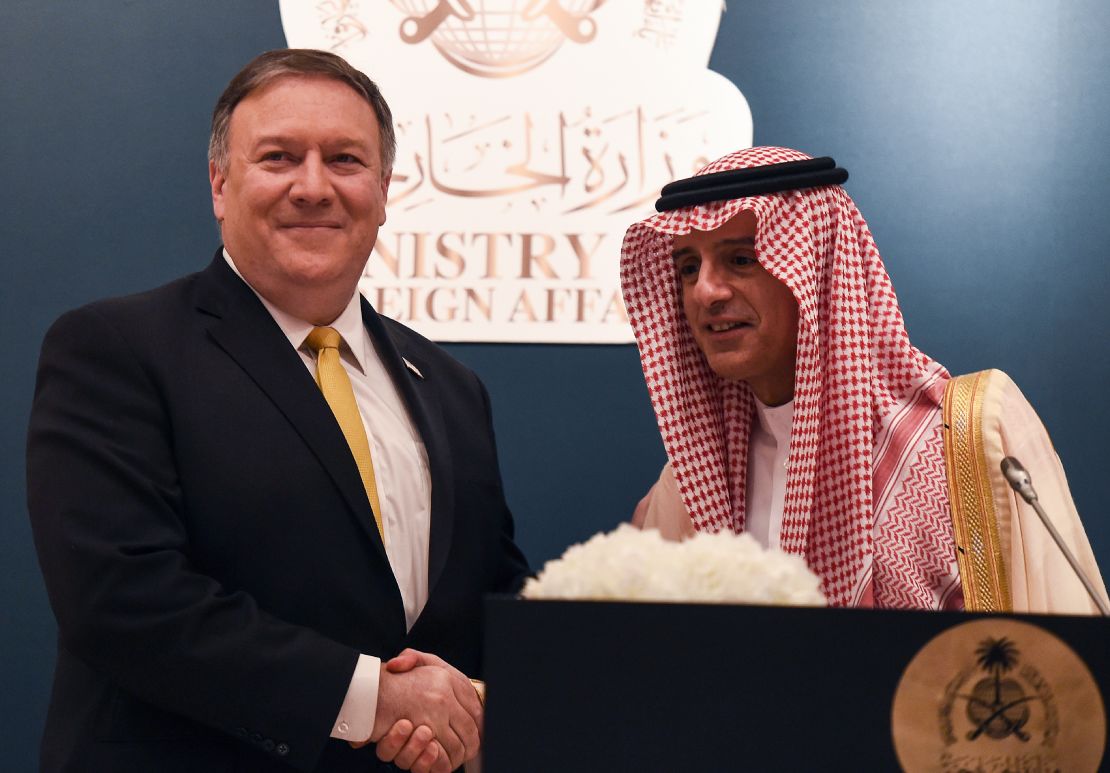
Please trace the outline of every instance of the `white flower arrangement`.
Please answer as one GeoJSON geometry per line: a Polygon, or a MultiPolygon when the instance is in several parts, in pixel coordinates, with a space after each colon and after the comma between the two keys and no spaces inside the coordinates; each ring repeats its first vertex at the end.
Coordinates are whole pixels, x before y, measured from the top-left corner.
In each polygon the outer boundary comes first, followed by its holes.
{"type": "Polygon", "coordinates": [[[818,579],[801,557],[763,548],[751,535],[726,532],[714,534],[702,533],[682,542],[665,541],[656,530],[641,530],[625,523],[612,532],[597,534],[584,543],[572,545],[561,558],[547,562],[537,578],[529,579],[521,594],[526,599],[576,599],[821,606],[826,604],[818,579]]]}

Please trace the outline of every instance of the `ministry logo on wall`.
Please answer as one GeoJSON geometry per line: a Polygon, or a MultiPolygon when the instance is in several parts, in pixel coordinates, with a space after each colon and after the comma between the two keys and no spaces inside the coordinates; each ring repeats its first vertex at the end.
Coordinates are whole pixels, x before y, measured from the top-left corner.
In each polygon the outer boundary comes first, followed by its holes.
{"type": "Polygon", "coordinates": [[[752,145],[752,121],[746,99],[732,83],[707,67],[723,9],[720,0],[464,0],[280,0],[282,21],[289,46],[318,48],[337,52],[376,81],[392,107],[396,124],[398,152],[389,193],[388,218],[365,270],[361,290],[378,310],[439,341],[620,343],[633,340],[619,291],[618,267],[621,238],[628,225],[653,213],[659,188],[729,151],[752,145]]]}

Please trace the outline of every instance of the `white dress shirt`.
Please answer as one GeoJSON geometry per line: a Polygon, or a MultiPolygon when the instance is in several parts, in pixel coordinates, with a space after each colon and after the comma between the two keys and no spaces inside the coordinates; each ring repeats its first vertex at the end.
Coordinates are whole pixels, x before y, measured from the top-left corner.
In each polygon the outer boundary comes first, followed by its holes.
{"type": "MultiPolygon", "coordinates": [[[[403,600],[407,627],[411,629],[428,598],[428,557],[430,534],[431,479],[426,450],[400,395],[377,352],[362,319],[360,295],[356,292],[340,315],[328,325],[339,332],[343,340],[340,350],[341,361],[350,379],[369,442],[381,507],[386,553],[403,600]]],[[[353,741],[367,741],[374,726],[381,659],[361,653],[348,692],[332,730],[332,737],[353,741]]],[[[254,291],[315,378],[315,354],[303,344],[314,325],[284,312],[254,291]]],[[[242,278],[226,248],[223,254],[229,266],[242,278]]]]}
{"type": "Polygon", "coordinates": [[[755,398],[756,416],[751,429],[748,451],[746,530],[765,547],[779,548],[782,522],[793,411],[793,400],[780,406],[768,407],[755,398]]]}

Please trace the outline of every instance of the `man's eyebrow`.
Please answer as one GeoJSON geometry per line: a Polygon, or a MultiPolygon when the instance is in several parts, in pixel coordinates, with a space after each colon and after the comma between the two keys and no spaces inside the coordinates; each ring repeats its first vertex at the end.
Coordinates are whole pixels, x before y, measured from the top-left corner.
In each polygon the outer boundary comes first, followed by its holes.
{"type": "Polygon", "coordinates": [[[292,138],[284,135],[271,134],[258,137],[253,144],[256,146],[267,144],[286,144],[292,141],[292,138]]]}
{"type": "MultiPolygon", "coordinates": [[[[276,134],[260,136],[254,143],[254,147],[270,144],[278,145],[299,144],[304,141],[291,136],[276,134]]],[[[340,137],[333,140],[329,140],[324,144],[328,147],[356,147],[363,148],[367,146],[367,141],[353,137],[340,137]]]]}
{"type": "Polygon", "coordinates": [[[744,247],[754,247],[754,237],[747,236],[749,237],[739,237],[721,240],[714,244],[714,248],[731,247],[735,247],[739,246],[744,247]]]}
{"type": "MultiPolygon", "coordinates": [[[[726,249],[738,247],[754,248],[754,237],[738,237],[734,238],[723,239],[712,244],[714,250],[726,249]]],[[[671,256],[673,260],[677,260],[689,254],[697,254],[693,247],[686,246],[673,250],[671,256]]]]}

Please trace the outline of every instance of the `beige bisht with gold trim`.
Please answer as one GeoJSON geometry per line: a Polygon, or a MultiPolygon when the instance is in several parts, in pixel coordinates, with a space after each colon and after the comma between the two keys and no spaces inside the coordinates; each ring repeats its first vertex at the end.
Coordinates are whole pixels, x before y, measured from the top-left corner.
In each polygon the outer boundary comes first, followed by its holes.
{"type": "Polygon", "coordinates": [[[964,602],[968,610],[1091,613],[1097,610],[1032,507],[1016,494],[1001,473],[1001,461],[1009,455],[1019,460],[1029,472],[1042,506],[1105,601],[1107,594],[1089,543],[1070,494],[1063,467],[1037,414],[1011,379],[999,370],[988,370],[953,378],[946,387],[943,407],[945,464],[964,602]]]}

